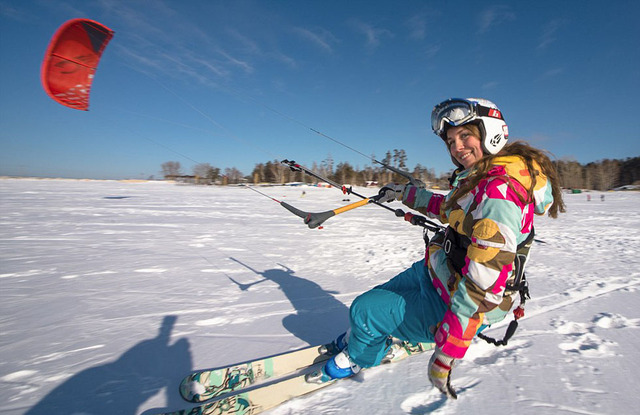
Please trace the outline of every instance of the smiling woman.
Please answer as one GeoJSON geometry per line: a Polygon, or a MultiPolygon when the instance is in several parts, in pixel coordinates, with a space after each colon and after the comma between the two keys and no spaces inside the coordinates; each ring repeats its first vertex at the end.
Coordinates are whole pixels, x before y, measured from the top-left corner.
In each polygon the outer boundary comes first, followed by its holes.
{"type": "MultiPolygon", "coordinates": [[[[437,345],[429,364],[428,377],[434,386],[449,397],[456,398],[456,393],[450,382],[454,362],[464,357],[473,340],[487,327],[504,320],[519,294],[521,303],[514,311],[515,321],[524,315],[524,302],[529,293],[523,271],[534,235],[533,223],[534,214],[555,216],[565,208],[554,168],[546,153],[519,142],[507,145],[508,129],[501,112],[495,104],[485,99],[449,99],[436,106],[432,113],[432,129],[447,145],[452,160],[458,168],[451,180],[452,191],[446,195],[438,194],[419,186],[390,184],[382,188],[380,201],[402,200],[405,205],[450,226],[427,241],[426,257],[384,284],[378,286],[356,298],[350,308],[351,324],[347,335],[334,342],[343,349],[320,370],[309,376],[309,381],[322,382],[354,375],[360,368],[378,365],[387,356],[390,336],[410,343],[433,342],[437,345]]],[[[495,345],[506,344],[518,325],[514,321],[502,341],[493,341],[495,345]]]]}
{"type": "Polygon", "coordinates": [[[469,124],[462,126],[449,128],[446,135],[446,142],[452,157],[457,163],[467,169],[474,165],[483,155],[482,145],[480,138],[480,132],[477,126],[469,124]]]}

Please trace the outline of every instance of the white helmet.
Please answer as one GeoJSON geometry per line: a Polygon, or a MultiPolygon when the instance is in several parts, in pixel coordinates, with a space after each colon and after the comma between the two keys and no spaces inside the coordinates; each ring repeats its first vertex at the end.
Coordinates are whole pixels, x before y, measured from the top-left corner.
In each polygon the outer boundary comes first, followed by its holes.
{"type": "Polygon", "coordinates": [[[478,126],[482,137],[480,137],[485,154],[495,154],[499,152],[507,142],[508,138],[508,127],[504,120],[501,112],[495,104],[489,100],[478,98],[469,98],[465,99],[455,98],[451,98],[435,106],[432,112],[431,119],[432,128],[435,134],[439,136],[446,141],[446,127],[445,123],[451,126],[459,126],[471,123],[478,126]]]}

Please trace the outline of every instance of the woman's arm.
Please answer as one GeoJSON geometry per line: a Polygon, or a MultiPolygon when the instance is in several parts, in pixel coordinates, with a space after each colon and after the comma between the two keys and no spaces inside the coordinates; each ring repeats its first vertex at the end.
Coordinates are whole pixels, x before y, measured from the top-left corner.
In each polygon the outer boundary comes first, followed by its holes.
{"type": "Polygon", "coordinates": [[[407,185],[403,193],[403,203],[410,208],[419,212],[433,219],[438,219],[443,223],[447,223],[447,218],[441,212],[441,207],[445,199],[445,195],[435,193],[423,188],[419,188],[412,185],[407,185]]]}

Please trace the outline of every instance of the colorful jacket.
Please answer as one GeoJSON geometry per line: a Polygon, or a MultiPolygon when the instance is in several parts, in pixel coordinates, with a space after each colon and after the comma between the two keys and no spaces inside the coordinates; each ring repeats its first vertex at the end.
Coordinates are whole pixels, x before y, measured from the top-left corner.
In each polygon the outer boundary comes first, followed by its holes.
{"type": "Polygon", "coordinates": [[[449,307],[436,333],[435,340],[437,345],[444,353],[455,358],[462,358],[481,325],[490,325],[503,320],[511,308],[515,299],[516,292],[505,292],[506,282],[512,277],[517,244],[524,241],[532,230],[534,213],[540,215],[544,214],[553,201],[550,184],[535,163],[537,171],[533,202],[523,204],[516,193],[522,194],[526,201],[526,191],[532,184],[525,162],[518,156],[497,157],[494,165],[476,187],[459,199],[453,209],[445,209],[445,202],[455,194],[472,171],[463,171],[457,177],[449,194],[443,195],[409,185],[403,195],[403,203],[409,207],[450,226],[460,234],[469,237],[472,242],[467,249],[464,266],[460,275],[448,262],[446,254],[439,244],[431,243],[428,248],[426,258],[428,273],[438,293],[449,307]]]}

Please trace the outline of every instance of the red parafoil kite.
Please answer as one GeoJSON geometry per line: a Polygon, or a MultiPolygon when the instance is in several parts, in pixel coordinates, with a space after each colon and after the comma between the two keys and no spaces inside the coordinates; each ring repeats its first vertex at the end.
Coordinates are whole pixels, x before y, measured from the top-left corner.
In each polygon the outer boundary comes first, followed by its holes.
{"type": "Polygon", "coordinates": [[[113,31],[96,21],[85,19],[72,19],[63,24],[54,35],[49,45],[42,65],[41,78],[45,90],[50,97],[62,105],[81,110],[88,110],[90,89],[96,69],[103,51],[113,36],[113,31]]]}

